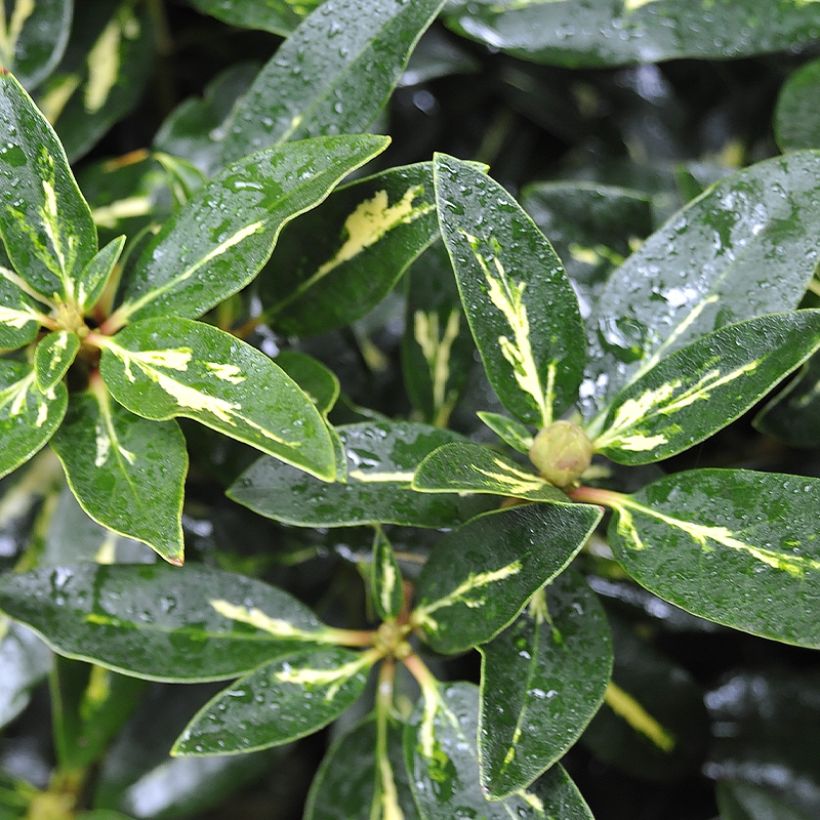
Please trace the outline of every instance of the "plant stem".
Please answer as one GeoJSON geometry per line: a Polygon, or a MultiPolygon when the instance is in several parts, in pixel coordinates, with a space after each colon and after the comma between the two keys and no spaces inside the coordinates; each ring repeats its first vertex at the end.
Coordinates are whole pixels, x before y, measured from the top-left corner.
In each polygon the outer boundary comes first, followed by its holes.
{"type": "Polygon", "coordinates": [[[581,486],[568,492],[569,497],[575,501],[603,506],[613,509],[617,509],[623,507],[626,495],[612,491],[586,486],[581,486]]]}
{"type": "Polygon", "coordinates": [[[438,690],[438,681],[430,670],[417,654],[412,654],[402,660],[404,665],[419,685],[425,697],[438,690]]]}
{"type": "Polygon", "coordinates": [[[331,642],[340,646],[357,647],[372,646],[378,633],[371,630],[351,630],[335,628],[328,628],[323,631],[323,635],[331,642]]]}

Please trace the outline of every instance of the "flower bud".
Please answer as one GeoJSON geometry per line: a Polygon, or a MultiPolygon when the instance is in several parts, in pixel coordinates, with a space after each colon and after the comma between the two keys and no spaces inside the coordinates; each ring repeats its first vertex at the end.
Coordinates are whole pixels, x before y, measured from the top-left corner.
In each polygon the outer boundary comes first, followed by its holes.
{"type": "Polygon", "coordinates": [[[537,434],[529,451],[529,457],[543,478],[558,487],[566,487],[578,480],[582,474],[590,465],[594,447],[581,428],[568,421],[558,421],[543,429],[537,434]]]}

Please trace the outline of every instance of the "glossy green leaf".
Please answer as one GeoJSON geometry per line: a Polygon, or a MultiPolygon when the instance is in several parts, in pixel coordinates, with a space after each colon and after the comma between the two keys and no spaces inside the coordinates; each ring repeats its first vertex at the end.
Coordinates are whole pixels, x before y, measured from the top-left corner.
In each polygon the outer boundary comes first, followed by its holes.
{"type": "Polygon", "coordinates": [[[388,138],[368,135],[347,135],[309,140],[266,150],[232,164],[197,193],[188,203],[173,215],[143,251],[122,290],[122,302],[113,321],[121,323],[141,318],[171,315],[196,318],[249,283],[268,259],[284,224],[324,199],[340,179],[387,148],[388,138]]]}
{"type": "Polygon", "coordinates": [[[795,447],[820,447],[820,354],[815,354],[806,364],[798,376],[782,391],[767,404],[754,420],[754,426],[768,435],[774,436],[795,447]]]}
{"type": "Polygon", "coordinates": [[[300,650],[272,661],[240,679],[218,694],[195,715],[173,747],[172,754],[177,756],[243,753],[283,744],[317,731],[332,721],[356,701],[364,690],[369,670],[377,657],[371,652],[359,653],[337,647],[320,647],[300,650]]]}
{"type": "Polygon", "coordinates": [[[820,33],[820,24],[811,3],[777,0],[622,0],[610,3],[587,3],[570,0],[456,0],[449,8],[448,24],[461,34],[529,61],[578,68],[655,62],[679,58],[724,59],[791,49],[815,41],[820,33]]]}
{"type": "Polygon", "coordinates": [[[78,188],[61,145],[53,130],[16,79],[10,74],[0,71],[0,127],[6,141],[0,153],[0,233],[14,267],[23,280],[36,291],[46,296],[58,295],[61,299],[82,301],[82,295],[76,288],[76,278],[97,250],[97,236],[89,208],[78,188]]]}
{"type": "Polygon", "coordinates": [[[283,350],[273,361],[300,387],[316,406],[320,413],[325,415],[332,410],[340,394],[340,387],[339,380],[333,372],[318,360],[304,352],[293,350],[283,350]]]}
{"type": "Polygon", "coordinates": [[[629,496],[612,495],[616,515],[609,527],[610,540],[617,559],[636,581],[660,597],[700,617],[763,637],[803,646],[820,647],[820,627],[810,604],[820,587],[820,543],[817,538],[816,514],[820,500],[820,479],[743,470],[703,469],[670,475],[629,496]]]}
{"type": "Polygon", "coordinates": [[[820,309],[769,315],[725,327],[704,336],[665,358],[619,393],[612,402],[602,433],[594,442],[595,449],[619,463],[644,464],[672,456],[707,438],[743,414],[820,347],[820,309]]]}
{"type": "Polygon", "coordinates": [[[67,405],[67,391],[64,383],[57,384],[47,395],[36,388],[34,370],[19,362],[0,361],[0,440],[3,446],[0,452],[0,477],[4,476],[29,459],[46,444],[62,421],[67,405]]]}
{"type": "Polygon", "coordinates": [[[51,665],[51,654],[42,642],[28,630],[0,616],[0,667],[3,671],[0,681],[0,727],[5,726],[17,717],[29,703],[31,689],[45,677],[51,665]]]}
{"type": "Polygon", "coordinates": [[[329,432],[319,412],[294,382],[263,353],[227,333],[202,323],[175,318],[144,320],[128,327],[111,339],[105,340],[100,372],[114,398],[134,413],[148,419],[165,420],[179,416],[191,418],[228,436],[244,442],[325,480],[332,480],[336,473],[335,454],[329,432]]]}
{"type": "Polygon", "coordinates": [[[152,565],[111,565],[82,564],[60,567],[46,567],[22,574],[8,574],[0,577],[0,609],[36,630],[56,652],[71,658],[92,661],[117,671],[148,679],[184,682],[227,679],[242,674],[305,643],[333,641],[333,635],[307,608],[285,592],[255,580],[195,564],[180,570],[159,563],[152,565]]]}
{"type": "Polygon", "coordinates": [[[467,382],[473,367],[474,345],[461,307],[449,257],[442,242],[437,242],[420,257],[409,272],[406,300],[405,331],[402,340],[402,368],[405,386],[410,400],[426,422],[445,427],[467,382]]]}
{"type": "Polygon", "coordinates": [[[207,178],[203,172],[190,162],[182,158],[172,156],[163,152],[154,152],[153,157],[162,167],[167,177],[169,188],[176,206],[183,206],[193,197],[194,193],[206,184],[207,178]]]}
{"type": "Polygon", "coordinates": [[[608,625],[597,596],[590,590],[582,576],[570,570],[561,574],[543,591],[536,593],[528,609],[506,630],[482,647],[481,710],[479,736],[482,782],[493,797],[500,797],[525,787],[562,757],[576,741],[602,702],[612,669],[612,648],[608,625]]]}
{"type": "Polygon", "coordinates": [[[268,31],[275,34],[286,35],[295,29],[304,17],[318,5],[322,0],[192,0],[192,5],[200,11],[235,26],[268,31]]]}
{"type": "Polygon", "coordinates": [[[315,527],[385,523],[425,527],[450,527],[469,518],[487,508],[486,501],[449,495],[435,496],[414,492],[410,487],[415,469],[424,457],[441,445],[460,438],[454,433],[421,424],[403,422],[373,421],[338,427],[347,462],[347,483],[323,484],[308,476],[271,459],[260,459],[242,474],[228,491],[228,497],[260,514],[285,523],[315,527]]]}
{"type": "Polygon", "coordinates": [[[437,27],[432,27],[422,38],[415,47],[398,86],[404,88],[416,86],[441,78],[453,75],[465,75],[477,73],[481,64],[470,50],[447,35],[445,31],[437,27]]]}
{"type": "Polygon", "coordinates": [[[735,783],[719,782],[716,787],[716,794],[721,820],[810,820],[810,816],[786,804],[781,797],[768,790],[743,783],[735,783]]]}
{"type": "Polygon", "coordinates": [[[516,420],[495,412],[487,411],[478,411],[477,415],[481,420],[488,427],[506,444],[521,453],[528,454],[533,442],[533,436],[528,428],[516,420]]]}
{"type": "Polygon", "coordinates": [[[119,236],[103,247],[89,262],[80,276],[81,287],[84,298],[80,307],[87,310],[93,307],[100,298],[113,273],[122,253],[126,240],[126,236],[119,236]]]}
{"type": "Polygon", "coordinates": [[[231,161],[255,151],[290,140],[332,133],[360,132],[370,127],[402,73],[415,43],[438,14],[444,0],[419,0],[409,3],[404,0],[326,0],[288,38],[258,75],[248,91],[237,103],[226,125],[222,153],[223,162],[231,161]]]}
{"type": "Polygon", "coordinates": [[[551,503],[568,504],[569,500],[565,494],[527,467],[523,467],[507,457],[496,452],[488,447],[468,442],[454,442],[443,446],[434,451],[419,465],[413,480],[413,488],[420,492],[463,492],[484,493],[551,503]]]}
{"type": "Polygon", "coordinates": [[[402,736],[402,724],[392,720],[387,723],[387,751],[380,767],[377,755],[378,733],[375,719],[368,718],[337,739],[326,754],[314,778],[307,798],[303,820],[370,820],[374,817],[395,820],[414,817],[417,811],[409,785],[403,757],[402,736]],[[387,777],[391,782],[385,785],[387,777]]]}
{"type": "Polygon", "coordinates": [[[72,19],[73,0],[14,0],[0,4],[0,66],[14,72],[27,88],[32,89],[47,76],[59,61],[66,46],[72,19]]]}
{"type": "Polygon", "coordinates": [[[523,422],[546,426],[575,400],[583,369],[585,345],[577,300],[557,255],[526,213],[500,185],[466,163],[438,154],[433,164],[440,225],[452,261],[465,312],[491,384],[506,408],[523,422]]]}
{"type": "Polygon", "coordinates": [[[774,117],[774,127],[777,143],[783,151],[820,147],[820,112],[817,101],[820,96],[820,59],[816,59],[805,64],[788,78],[779,95],[774,117]]]}
{"type": "Polygon", "coordinates": [[[35,350],[34,362],[35,380],[36,387],[45,394],[53,389],[63,378],[76,357],[80,347],[80,340],[76,333],[61,330],[49,333],[41,339],[35,350]]]}
{"type": "Polygon", "coordinates": [[[258,287],[265,321],[285,334],[302,336],[335,329],[362,317],[387,295],[408,267],[434,240],[438,233],[433,195],[431,162],[389,170],[346,185],[334,192],[317,208],[285,229],[269,263],[259,278],[258,287]]]}
{"type": "Polygon", "coordinates": [[[371,595],[376,612],[381,619],[397,618],[401,611],[404,597],[401,572],[391,543],[380,527],[375,532],[370,573],[371,595]]]}
{"type": "Polygon", "coordinates": [[[12,350],[25,346],[34,340],[37,336],[40,325],[40,307],[14,282],[17,278],[13,272],[0,266],[0,350],[12,350]]]}
{"type": "Polygon", "coordinates": [[[478,687],[468,683],[450,683],[426,693],[425,701],[417,706],[405,730],[404,738],[405,756],[410,776],[410,782],[420,815],[428,820],[451,820],[456,817],[479,817],[485,820],[508,820],[513,817],[523,820],[592,820],[592,814],[574,784],[561,766],[556,765],[542,778],[526,790],[521,789],[502,800],[489,800],[480,784],[477,743],[479,700],[478,687]]]}
{"type": "Polygon", "coordinates": [[[589,411],[611,399],[618,391],[654,366],[660,359],[702,335],[730,323],[777,311],[795,308],[803,296],[820,257],[814,238],[820,230],[820,207],[816,195],[816,180],[820,170],[820,152],[800,152],[762,162],[724,179],[677,213],[611,276],[602,291],[590,335],[591,356],[581,396],[589,411]]]}
{"type": "Polygon", "coordinates": [[[588,505],[546,505],[519,506],[482,515],[444,537],[437,545],[424,567],[416,585],[416,605],[411,621],[421,629],[427,643],[439,653],[454,654],[491,640],[516,617],[534,593],[564,569],[581,548],[600,519],[600,511],[588,505]]]}
{"type": "Polygon", "coordinates": [[[86,153],[114,124],[120,120],[139,102],[154,64],[153,37],[148,10],[145,5],[128,0],[83,0],[76,2],[71,36],[63,59],[57,68],[39,88],[36,97],[38,105],[57,131],[69,157],[73,161],[86,153]]]}
{"type": "Polygon", "coordinates": [[[98,384],[97,389],[71,395],[66,419],[52,441],[52,446],[63,464],[69,485],[83,508],[92,519],[117,533],[146,543],[167,561],[181,566],[184,553],[181,520],[185,477],[189,466],[185,440],[176,421],[153,422],[135,415],[111,400],[103,386],[98,384]]]}

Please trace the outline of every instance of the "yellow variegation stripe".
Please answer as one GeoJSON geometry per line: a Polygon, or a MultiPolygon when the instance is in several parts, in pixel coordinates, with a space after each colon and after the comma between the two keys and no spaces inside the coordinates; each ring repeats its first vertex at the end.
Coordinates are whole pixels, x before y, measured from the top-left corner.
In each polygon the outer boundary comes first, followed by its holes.
{"type": "Polygon", "coordinates": [[[48,405],[45,399],[52,399],[56,396],[52,390],[44,394],[35,389],[35,373],[32,371],[23,378],[1,390],[0,391],[0,419],[10,419],[19,416],[26,410],[29,393],[35,396],[37,403],[37,414],[34,424],[38,429],[44,425],[48,417],[48,405]]]}
{"type": "Polygon", "coordinates": [[[16,47],[25,24],[34,11],[36,6],[35,0],[17,0],[12,10],[11,16],[8,22],[6,17],[5,0],[0,3],[0,55],[2,62],[9,66],[13,65],[16,47]]]}
{"type": "Polygon", "coordinates": [[[530,492],[537,492],[544,489],[547,483],[534,474],[526,472],[496,456],[492,458],[497,470],[489,470],[476,466],[472,467],[476,472],[500,484],[504,491],[512,495],[519,495],[530,492]]]}
{"type": "MultiPolygon", "coordinates": [[[[97,401],[100,414],[95,425],[95,466],[101,468],[106,464],[111,454],[118,461],[124,474],[129,475],[128,466],[133,466],[136,460],[136,454],[124,447],[120,442],[114,426],[108,391],[103,388],[94,390],[94,396],[97,401]]],[[[139,495],[134,487],[135,495],[139,495]]]]}
{"type": "Polygon", "coordinates": [[[328,687],[324,696],[324,700],[333,700],[341,687],[361,670],[368,668],[379,659],[380,655],[375,649],[362,653],[354,660],[337,667],[326,669],[303,667],[291,667],[285,662],[282,669],[274,673],[274,677],[280,682],[309,687],[328,687]]]}
{"type": "Polygon", "coordinates": [[[413,325],[414,337],[428,366],[432,388],[433,422],[438,426],[445,426],[457,398],[455,391],[446,391],[450,373],[449,364],[453,345],[460,332],[460,311],[454,307],[449,315],[442,334],[439,329],[439,317],[437,311],[415,311],[413,325]]]}
{"type": "Polygon", "coordinates": [[[285,620],[272,617],[255,607],[250,608],[232,603],[223,599],[214,599],[209,602],[211,607],[225,618],[252,626],[277,638],[314,641],[321,640],[322,635],[320,631],[311,631],[298,628],[285,620]]]}
{"type": "Polygon", "coordinates": [[[82,82],[82,76],[77,73],[70,73],[62,76],[53,78],[49,83],[49,88],[38,100],[38,105],[50,123],[55,124],[61,115],[71,98],[82,82]]]}
{"type": "Polygon", "coordinates": [[[40,314],[27,306],[23,305],[19,308],[14,308],[0,305],[0,324],[15,329],[22,329],[26,325],[33,321],[39,322],[40,314]]]}
{"type": "Polygon", "coordinates": [[[603,699],[607,705],[633,729],[648,739],[658,748],[662,751],[668,753],[672,752],[676,744],[674,736],[659,723],[655,718],[650,715],[638,701],[610,680],[603,699]]]}
{"type": "Polygon", "coordinates": [[[415,474],[414,471],[373,471],[353,470],[348,473],[349,477],[361,482],[370,483],[392,482],[395,483],[411,483],[415,474]]]}
{"type": "Polygon", "coordinates": [[[153,208],[153,200],[148,196],[134,196],[115,201],[106,206],[98,207],[92,211],[93,220],[98,226],[113,229],[121,220],[149,215],[153,208]]]}

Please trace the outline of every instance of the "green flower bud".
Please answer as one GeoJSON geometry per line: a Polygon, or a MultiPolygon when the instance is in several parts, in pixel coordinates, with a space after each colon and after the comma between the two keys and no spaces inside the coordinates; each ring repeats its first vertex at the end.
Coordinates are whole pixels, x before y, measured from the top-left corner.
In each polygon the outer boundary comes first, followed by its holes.
{"type": "Polygon", "coordinates": [[[590,465],[594,447],[581,428],[572,423],[565,421],[558,421],[543,429],[537,434],[529,451],[529,457],[543,478],[558,487],[565,487],[574,483],[590,465]]]}

